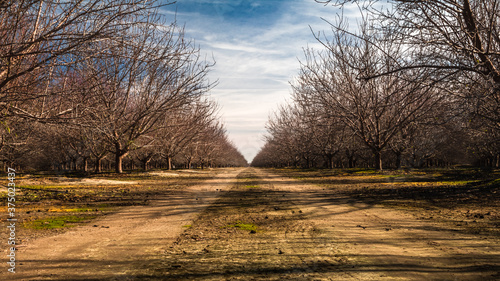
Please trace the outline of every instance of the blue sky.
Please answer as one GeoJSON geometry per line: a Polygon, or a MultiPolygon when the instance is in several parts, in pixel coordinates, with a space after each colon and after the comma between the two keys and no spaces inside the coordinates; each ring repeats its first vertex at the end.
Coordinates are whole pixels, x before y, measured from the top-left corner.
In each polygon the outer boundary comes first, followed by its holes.
{"type": "Polygon", "coordinates": [[[219,80],[218,86],[212,90],[211,95],[221,106],[221,115],[228,131],[229,137],[250,162],[263,144],[263,137],[268,116],[289,98],[291,91],[289,83],[298,72],[300,65],[298,60],[303,58],[303,48],[308,47],[321,48],[312,35],[311,28],[316,32],[331,30],[329,26],[320,18],[334,19],[339,10],[330,6],[326,7],[311,0],[177,0],[177,3],[166,7],[166,12],[171,18],[176,13],[177,23],[185,26],[186,37],[193,38],[200,47],[202,53],[215,59],[216,63],[209,76],[211,80],[219,80]]]}

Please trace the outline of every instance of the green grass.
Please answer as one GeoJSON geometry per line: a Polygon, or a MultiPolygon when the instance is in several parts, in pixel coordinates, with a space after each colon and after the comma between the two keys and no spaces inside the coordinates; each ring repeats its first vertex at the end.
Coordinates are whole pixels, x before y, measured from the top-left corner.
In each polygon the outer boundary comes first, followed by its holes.
{"type": "Polygon", "coordinates": [[[227,225],[226,228],[236,228],[242,230],[251,231],[255,231],[256,233],[258,229],[256,225],[251,223],[246,223],[239,221],[236,222],[232,224],[227,225]]]}
{"type": "Polygon", "coordinates": [[[113,210],[112,206],[108,206],[109,204],[103,205],[105,204],[102,204],[98,205],[94,206],[96,207],[91,206],[83,207],[85,206],[74,208],[62,206],[56,207],[51,207],[50,210],[52,212],[58,212],[79,213],[89,212],[100,211],[104,211],[113,210]]]}
{"type": "Polygon", "coordinates": [[[457,180],[455,181],[452,180],[448,181],[440,181],[437,183],[443,183],[445,185],[465,185],[473,183],[476,183],[480,181],[476,180],[457,180]]]}
{"type": "Polygon", "coordinates": [[[33,221],[24,223],[24,227],[32,229],[53,229],[78,226],[78,224],[86,221],[97,217],[93,215],[86,215],[76,216],[72,216],[64,216],[52,217],[33,221]]]}

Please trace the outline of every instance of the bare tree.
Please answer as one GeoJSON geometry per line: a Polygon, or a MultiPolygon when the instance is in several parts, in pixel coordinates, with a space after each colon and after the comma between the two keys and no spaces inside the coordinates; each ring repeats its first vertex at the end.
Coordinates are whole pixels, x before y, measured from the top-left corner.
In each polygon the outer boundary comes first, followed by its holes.
{"type": "Polygon", "coordinates": [[[219,157],[222,150],[223,145],[227,140],[226,131],[223,125],[219,122],[214,122],[206,127],[201,133],[197,143],[198,147],[198,160],[202,169],[208,167],[212,167],[215,160],[219,157]]]}
{"type": "Polygon", "coordinates": [[[288,111],[282,111],[270,120],[268,141],[252,163],[262,165],[283,165],[285,155],[289,157],[301,155],[303,149],[298,145],[290,145],[305,138],[301,137],[306,131],[312,147],[307,150],[312,153],[321,153],[328,160],[328,150],[341,160],[345,155],[338,152],[338,148],[344,147],[349,166],[353,168],[357,159],[365,162],[365,149],[359,146],[360,142],[370,149],[377,168],[382,169],[382,159],[391,160],[398,169],[404,164],[416,167],[470,162],[469,157],[480,160],[487,166],[496,166],[500,158],[497,148],[499,125],[499,40],[498,30],[500,5],[498,1],[469,1],[465,0],[411,1],[400,0],[380,1],[337,0],[321,1],[316,2],[340,6],[356,4],[363,15],[361,28],[354,32],[341,19],[332,24],[333,36],[316,37],[325,47],[324,51],[306,50],[306,58],[298,78],[294,83],[294,103],[291,108],[299,107],[301,114],[292,114],[288,111]],[[291,124],[301,124],[307,128],[293,131],[291,124]],[[392,153],[385,153],[389,148],[392,153]]]}
{"type": "Polygon", "coordinates": [[[317,103],[312,100],[313,94],[310,92],[315,90],[308,85],[302,84],[295,85],[291,84],[294,90],[293,95],[293,102],[299,107],[302,112],[301,117],[306,126],[310,128],[309,133],[312,139],[308,144],[311,148],[309,150],[323,157],[327,167],[333,169],[335,165],[334,160],[346,146],[349,135],[349,130],[344,123],[337,119],[331,117],[329,110],[324,104],[317,103]]]}
{"type": "Polygon", "coordinates": [[[239,152],[235,145],[231,141],[227,140],[222,144],[219,157],[214,160],[215,166],[220,167],[244,167],[249,165],[243,155],[239,152]]]}
{"type": "Polygon", "coordinates": [[[398,59],[404,51],[404,46],[393,39],[391,34],[381,33],[373,33],[371,27],[366,24],[362,25],[360,34],[351,34],[346,32],[347,28],[340,22],[333,30],[333,38],[329,40],[325,39],[321,40],[326,48],[325,52],[306,51],[306,61],[303,65],[298,81],[304,85],[308,85],[314,89],[311,93],[313,101],[327,106],[332,117],[342,121],[371,149],[374,155],[376,169],[382,169],[382,152],[399,131],[413,122],[418,122],[425,118],[431,108],[441,100],[439,92],[433,88],[435,81],[430,73],[413,69],[379,76],[378,73],[385,72],[401,62],[398,59]],[[368,76],[373,79],[362,79],[368,76]]]}
{"type": "Polygon", "coordinates": [[[159,154],[167,161],[168,169],[172,170],[172,159],[185,149],[187,145],[195,140],[203,131],[207,127],[216,120],[217,105],[213,102],[204,100],[200,100],[192,104],[188,104],[168,114],[166,117],[162,127],[156,134],[157,144],[159,148],[159,154]]]}
{"type": "MultiPolygon", "coordinates": [[[[486,0],[482,1],[468,0],[405,1],[401,0],[386,1],[390,5],[388,9],[377,9],[372,6],[371,11],[378,16],[380,23],[380,28],[387,30],[396,35],[393,39],[399,41],[407,47],[404,57],[411,58],[399,65],[394,65],[389,69],[374,76],[367,76],[367,78],[385,75],[409,69],[424,69],[437,73],[450,82],[443,89],[447,89],[450,95],[461,96],[470,105],[469,109],[482,119],[485,125],[500,131],[500,31],[498,27],[500,23],[500,3],[495,0],[486,0]]],[[[317,2],[341,5],[348,3],[358,3],[358,0],[329,0],[317,2]]],[[[382,2],[377,0],[364,1],[373,4],[382,2]]]]}
{"type": "Polygon", "coordinates": [[[37,128],[37,124],[25,123],[21,118],[11,117],[0,122],[0,143],[0,161],[4,163],[4,170],[6,170],[5,166],[12,167],[23,164],[23,158],[26,156],[32,156],[38,152],[28,146],[36,134],[37,128]]]}
{"type": "MultiPolygon", "coordinates": [[[[39,108],[25,107],[22,102],[45,97],[48,93],[47,89],[53,80],[58,68],[67,69],[70,65],[87,58],[82,56],[89,43],[105,40],[110,46],[113,42],[120,41],[126,33],[125,31],[135,24],[135,21],[140,19],[139,12],[150,10],[159,4],[155,1],[145,0],[121,0],[61,1],[29,0],[11,1],[3,1],[0,11],[0,110],[27,117],[36,118],[48,117],[39,108]]],[[[98,54],[100,50],[95,50],[91,53],[86,52],[87,55],[98,54]]],[[[55,112],[55,116],[66,112],[55,112]]]]}
{"type": "Polygon", "coordinates": [[[136,38],[131,42],[123,42],[119,45],[108,46],[105,41],[103,49],[108,50],[101,55],[88,60],[80,72],[94,83],[89,94],[92,98],[85,107],[86,125],[100,130],[112,148],[111,152],[115,155],[116,172],[122,172],[122,159],[133,149],[139,148],[139,143],[145,145],[149,143],[138,140],[149,135],[165,125],[164,120],[173,112],[185,105],[195,101],[213,86],[206,81],[206,76],[211,64],[201,61],[199,56],[198,49],[189,41],[184,38],[182,29],[173,24],[168,26],[162,25],[156,14],[152,14],[149,21],[137,26],[135,30],[136,38]]]}
{"type": "Polygon", "coordinates": [[[298,139],[298,132],[299,122],[301,122],[295,114],[298,111],[291,105],[284,106],[281,106],[278,112],[277,112],[269,119],[266,127],[269,134],[266,138],[266,140],[270,148],[274,149],[276,154],[280,155],[288,166],[298,166],[304,152],[300,150],[298,139]]]}
{"type": "Polygon", "coordinates": [[[203,99],[203,95],[216,84],[207,80],[207,73],[214,63],[201,59],[198,47],[184,37],[184,30],[175,23],[168,23],[158,8],[172,2],[152,0],[57,1],[35,0],[0,1],[0,123],[0,159],[7,164],[16,155],[30,151],[30,165],[23,156],[14,164],[32,168],[67,170],[81,169],[87,171],[89,161],[94,161],[96,173],[101,171],[101,161],[113,153],[116,172],[122,172],[122,161],[130,152],[146,170],[152,159],[158,160],[162,154],[172,168],[171,160],[187,147],[193,148],[205,165],[229,165],[244,159],[228,140],[225,131],[217,119],[215,103],[203,99]]]}

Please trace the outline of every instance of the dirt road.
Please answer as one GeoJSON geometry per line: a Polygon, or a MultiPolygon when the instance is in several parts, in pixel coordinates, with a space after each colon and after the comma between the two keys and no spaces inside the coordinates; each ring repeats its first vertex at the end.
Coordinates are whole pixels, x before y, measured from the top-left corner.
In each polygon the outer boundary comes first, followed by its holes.
{"type": "Polygon", "coordinates": [[[343,197],[333,192],[259,171],[259,175],[275,189],[288,191],[297,208],[301,209],[324,237],[332,238],[332,254],[337,257],[337,263],[333,270],[319,275],[319,279],[344,280],[500,280],[500,247],[498,239],[487,239],[481,236],[469,235],[441,223],[419,220],[413,215],[405,211],[385,208],[381,206],[364,204],[349,197],[343,197]]]}
{"type": "Polygon", "coordinates": [[[3,270],[0,280],[104,280],[108,279],[125,280],[131,280],[148,269],[149,261],[161,258],[164,248],[175,241],[178,236],[192,220],[221,194],[220,189],[229,189],[234,183],[235,177],[242,170],[227,170],[202,184],[190,187],[185,190],[174,193],[165,198],[153,201],[150,205],[127,207],[119,212],[97,220],[89,225],[76,228],[57,236],[46,237],[33,241],[18,251],[18,259],[22,265],[17,267],[17,274],[8,274],[3,270]]]}
{"type": "Polygon", "coordinates": [[[468,234],[436,222],[419,220],[404,210],[388,209],[374,204],[368,205],[318,186],[304,183],[257,169],[250,168],[243,170],[231,170],[202,185],[189,188],[176,196],[159,200],[148,206],[130,207],[84,227],[79,227],[60,235],[38,239],[19,251],[19,259],[22,263],[13,279],[2,271],[1,280],[282,280],[500,280],[500,249],[498,237],[488,238],[468,234]]]}

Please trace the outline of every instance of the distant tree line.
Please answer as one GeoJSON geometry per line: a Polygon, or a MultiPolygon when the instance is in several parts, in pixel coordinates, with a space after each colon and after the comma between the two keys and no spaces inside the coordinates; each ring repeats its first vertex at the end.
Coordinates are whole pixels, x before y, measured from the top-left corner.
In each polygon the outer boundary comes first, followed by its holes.
{"type": "Polygon", "coordinates": [[[345,18],[339,16],[331,23],[332,33],[315,36],[324,47],[320,50],[306,49],[298,77],[291,83],[293,90],[292,103],[281,107],[268,121],[268,132],[266,144],[251,163],[256,166],[345,167],[373,167],[377,169],[409,167],[445,166],[453,164],[471,164],[498,168],[500,164],[500,29],[500,1],[479,1],[406,1],[390,0],[383,8],[380,1],[331,0],[319,2],[341,6],[356,3],[363,15],[356,29],[350,28],[345,18]]]}
{"type": "Polygon", "coordinates": [[[237,166],[246,164],[245,159],[228,139],[224,128],[217,116],[217,105],[205,96],[216,83],[208,81],[207,74],[214,63],[203,59],[193,41],[185,38],[183,28],[166,20],[159,9],[166,4],[150,0],[100,0],[64,1],[22,0],[18,1],[0,1],[0,159],[4,165],[29,170],[65,170],[100,171],[111,168],[120,174],[124,168],[151,168],[237,166]]]}

